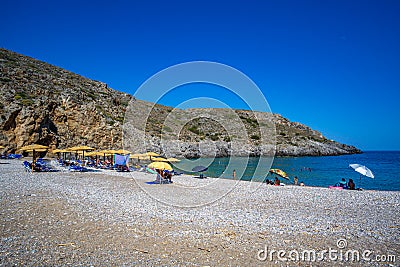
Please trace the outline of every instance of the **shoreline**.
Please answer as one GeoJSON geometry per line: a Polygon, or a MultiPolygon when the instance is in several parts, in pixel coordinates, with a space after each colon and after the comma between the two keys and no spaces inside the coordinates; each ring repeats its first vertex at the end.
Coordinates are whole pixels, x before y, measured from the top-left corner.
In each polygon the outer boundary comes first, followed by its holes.
{"type": "MultiPolygon", "coordinates": [[[[147,175],[152,176],[153,174],[146,172],[139,172],[135,171],[127,172],[119,172],[107,170],[92,168],[89,167],[90,172],[85,173],[98,174],[102,174],[114,176],[122,176],[119,174],[123,174],[130,175],[136,173],[143,173],[147,175]]],[[[279,187],[293,187],[310,188],[323,189],[334,190],[327,187],[319,186],[307,185],[303,186],[295,185],[291,183],[284,183],[288,181],[280,177],[281,183],[286,185],[279,187]]],[[[219,179],[228,180],[236,182],[241,182],[260,183],[264,185],[262,186],[267,186],[264,181],[260,181],[256,179],[254,180],[245,180],[243,179],[239,180],[235,180],[231,178],[221,177],[216,177],[208,176],[204,179],[219,179]]],[[[375,192],[400,192],[400,190],[388,190],[368,189],[360,188],[363,190],[353,190],[343,189],[344,191],[375,192]]],[[[12,162],[20,162],[22,165],[22,160],[5,159],[0,160],[0,164],[8,164],[12,162]]],[[[202,179],[194,175],[187,173],[182,173],[183,177],[191,179],[202,179]]],[[[32,157],[25,157],[23,160],[27,160],[32,157]]],[[[54,158],[45,158],[43,159],[54,160],[54,158]]],[[[172,176],[175,178],[180,176],[172,176]]],[[[377,152],[375,151],[369,151],[372,152],[377,152]]],[[[400,152],[398,151],[392,151],[395,152],[400,152]]]]}

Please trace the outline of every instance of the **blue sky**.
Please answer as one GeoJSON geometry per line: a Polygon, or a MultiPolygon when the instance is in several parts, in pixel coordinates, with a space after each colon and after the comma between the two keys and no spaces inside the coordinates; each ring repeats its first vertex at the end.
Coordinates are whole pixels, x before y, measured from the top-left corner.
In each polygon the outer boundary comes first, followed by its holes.
{"type": "MultiPolygon", "coordinates": [[[[2,26],[0,30],[0,46],[53,64],[93,79],[105,82],[114,89],[134,94],[138,87],[151,76],[167,67],[180,63],[198,60],[219,62],[236,68],[253,80],[263,92],[273,112],[281,114],[291,120],[300,122],[320,131],[329,138],[355,145],[364,150],[400,150],[399,132],[400,68],[400,1],[186,1],[36,1],[2,0],[2,26]]],[[[162,103],[174,106],[194,97],[214,97],[234,108],[244,108],[243,100],[233,97],[223,89],[205,85],[189,85],[178,88],[168,96],[163,97],[162,103]]]]}

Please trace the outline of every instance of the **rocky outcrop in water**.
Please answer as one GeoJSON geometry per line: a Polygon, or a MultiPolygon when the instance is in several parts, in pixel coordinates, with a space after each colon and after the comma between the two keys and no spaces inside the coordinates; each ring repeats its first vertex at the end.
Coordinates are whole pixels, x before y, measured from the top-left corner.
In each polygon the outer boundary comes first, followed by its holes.
{"type": "Polygon", "coordinates": [[[86,145],[102,149],[126,147],[137,152],[152,150],[171,156],[186,157],[213,156],[251,156],[276,154],[281,156],[326,155],[361,153],[357,148],[326,139],[322,134],[302,124],[291,122],[280,115],[242,110],[212,109],[194,109],[182,110],[134,99],[133,96],[111,89],[105,83],[88,79],[60,68],[4,49],[0,49],[0,145],[6,146],[6,151],[13,152],[25,145],[35,143],[47,145],[53,148],[63,148],[79,145],[86,145]]]}

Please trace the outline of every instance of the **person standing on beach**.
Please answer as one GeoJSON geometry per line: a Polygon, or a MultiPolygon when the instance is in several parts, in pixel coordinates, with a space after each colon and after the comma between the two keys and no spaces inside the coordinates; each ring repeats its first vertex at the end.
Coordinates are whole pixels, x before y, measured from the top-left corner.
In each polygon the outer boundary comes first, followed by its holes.
{"type": "Polygon", "coordinates": [[[233,180],[236,180],[236,170],[234,168],[233,173],[233,180]]]}
{"type": "Polygon", "coordinates": [[[294,185],[298,185],[298,178],[296,175],[294,178],[294,185]]]}

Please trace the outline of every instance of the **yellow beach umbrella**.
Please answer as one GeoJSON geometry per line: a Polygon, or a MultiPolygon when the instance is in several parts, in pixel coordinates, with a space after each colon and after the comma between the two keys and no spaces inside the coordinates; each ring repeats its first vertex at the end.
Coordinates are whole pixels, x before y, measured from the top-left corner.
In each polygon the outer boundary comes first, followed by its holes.
{"type": "Polygon", "coordinates": [[[171,163],[172,162],[180,162],[180,160],[175,158],[168,158],[167,161],[171,163]]]}
{"type": "Polygon", "coordinates": [[[100,153],[109,154],[117,154],[118,152],[118,150],[103,150],[99,152],[102,152],[100,153]]]}
{"type": "Polygon", "coordinates": [[[33,152],[32,163],[32,171],[34,171],[34,167],[36,162],[36,152],[44,152],[48,150],[48,147],[46,146],[35,144],[31,144],[33,145],[30,145],[22,147],[19,149],[20,151],[33,152]]]}
{"type": "Polygon", "coordinates": [[[133,154],[132,153],[131,158],[134,158],[140,160],[150,160],[150,157],[146,154],[133,154]]]}
{"type": "Polygon", "coordinates": [[[146,155],[151,157],[156,156],[160,156],[160,155],[154,152],[149,152],[145,153],[146,155]]]}
{"type": "Polygon", "coordinates": [[[23,151],[27,152],[45,152],[48,150],[46,149],[30,149],[26,150],[23,151]]]}
{"type": "Polygon", "coordinates": [[[147,152],[144,154],[150,157],[150,161],[152,158],[152,157],[156,157],[160,156],[160,155],[154,152],[147,152]]]}
{"type": "Polygon", "coordinates": [[[117,154],[125,155],[133,153],[127,150],[122,149],[120,150],[115,151],[117,152],[117,154]]]}
{"type": "Polygon", "coordinates": [[[99,152],[87,152],[86,155],[87,156],[91,157],[92,156],[97,156],[97,153],[99,152]]]}
{"type": "Polygon", "coordinates": [[[151,168],[163,170],[167,170],[171,171],[173,170],[171,166],[168,163],[164,162],[154,162],[150,164],[149,163],[148,167],[151,168]]]}
{"type": "Polygon", "coordinates": [[[96,149],[88,146],[76,146],[74,147],[68,148],[68,150],[73,151],[90,151],[96,149]]]}
{"type": "Polygon", "coordinates": [[[77,152],[82,151],[83,159],[84,157],[84,152],[87,151],[91,151],[95,149],[95,148],[90,147],[86,146],[75,146],[77,147],[72,147],[68,149],[68,150],[77,152]]]}
{"type": "Polygon", "coordinates": [[[167,159],[160,157],[154,157],[153,156],[152,161],[163,162],[167,162],[167,159]]]}
{"type": "Polygon", "coordinates": [[[35,144],[31,144],[33,145],[24,146],[19,149],[21,151],[31,151],[41,149],[46,149],[47,151],[48,147],[46,146],[35,144]]]}
{"type": "Polygon", "coordinates": [[[289,178],[287,174],[283,170],[279,169],[270,169],[270,171],[268,172],[276,174],[285,179],[289,180],[289,178]]]}
{"type": "Polygon", "coordinates": [[[5,147],[0,145],[0,149],[4,149],[5,147]]]}

